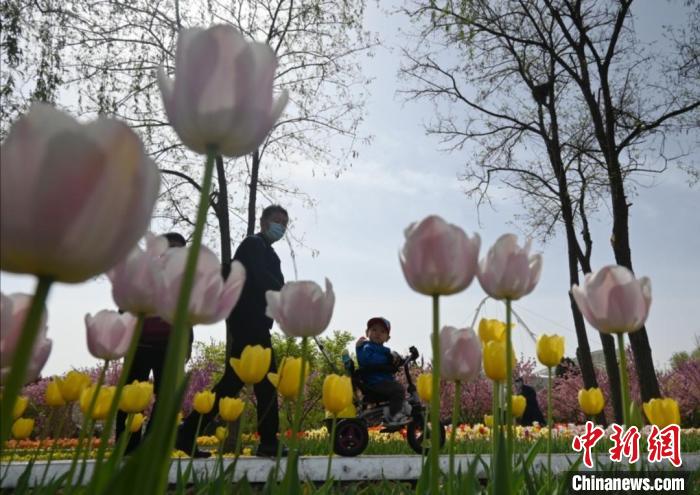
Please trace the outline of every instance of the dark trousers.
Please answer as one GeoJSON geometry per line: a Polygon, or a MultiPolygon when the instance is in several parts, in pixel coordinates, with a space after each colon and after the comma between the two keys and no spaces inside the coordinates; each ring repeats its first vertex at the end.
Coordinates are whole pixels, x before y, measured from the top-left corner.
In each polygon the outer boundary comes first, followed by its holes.
{"type": "MultiPolygon", "coordinates": [[[[233,335],[233,344],[230,354],[226,356],[225,371],[222,377],[212,390],[216,395],[214,407],[210,413],[203,415],[200,433],[205,431],[218,414],[218,403],[220,398],[237,396],[245,384],[240,380],[229,363],[231,357],[239,358],[245,345],[261,345],[265,347],[271,347],[271,340],[269,329],[260,329],[258,332],[250,331],[243,337],[237,333],[233,335]]],[[[258,431],[261,445],[276,447],[279,428],[279,413],[276,389],[265,376],[262,381],[253,386],[257,404],[258,431]]],[[[200,414],[194,412],[185,419],[178,434],[178,446],[191,446],[195,439],[200,414]]],[[[273,352],[269,372],[277,372],[274,353],[273,352]]]]}
{"type": "Polygon", "coordinates": [[[389,401],[390,414],[393,416],[401,410],[405,399],[405,391],[403,385],[393,380],[387,380],[371,385],[365,385],[366,390],[376,396],[386,397],[389,401]]]}
{"type": "MultiPolygon", "coordinates": [[[[168,342],[167,340],[162,342],[150,342],[141,340],[137,348],[131,368],[127,377],[126,383],[129,384],[135,380],[142,381],[148,381],[151,371],[153,372],[153,387],[155,394],[159,390],[163,375],[163,371],[168,342]]],[[[117,414],[116,419],[116,439],[118,440],[121,435],[124,431],[127,414],[120,410],[117,414]]],[[[126,452],[130,452],[137,447],[141,440],[141,430],[132,434],[127,445],[126,452]]],[[[153,407],[147,422],[146,431],[147,435],[153,423],[151,420],[155,414],[158,401],[156,400],[153,407]]],[[[189,359],[191,353],[193,341],[193,332],[190,328],[189,345],[187,352],[187,359],[189,359]]]]}
{"type": "MultiPolygon", "coordinates": [[[[162,377],[166,351],[166,344],[162,345],[144,346],[138,345],[132,366],[127,378],[127,384],[131,383],[135,380],[142,381],[147,381],[152,370],[154,378],[154,390],[159,390],[162,377]]],[[[116,419],[116,436],[117,440],[124,431],[127,414],[119,410],[116,419]]],[[[129,452],[138,446],[141,439],[141,432],[137,431],[131,435],[126,451],[129,452]]],[[[154,416],[158,402],[156,399],[150,418],[154,416]]],[[[149,419],[146,429],[146,433],[151,430],[152,422],[149,419]]]]}

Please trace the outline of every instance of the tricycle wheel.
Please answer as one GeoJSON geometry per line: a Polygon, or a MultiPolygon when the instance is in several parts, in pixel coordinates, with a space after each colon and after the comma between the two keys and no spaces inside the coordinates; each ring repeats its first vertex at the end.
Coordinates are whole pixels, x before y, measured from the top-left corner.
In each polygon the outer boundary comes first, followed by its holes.
{"type": "Polygon", "coordinates": [[[364,421],[358,419],[351,418],[338,420],[334,442],[334,451],[337,455],[351,457],[361,454],[367,447],[369,440],[369,435],[367,427],[364,421]]]}
{"type": "MultiPolygon", "coordinates": [[[[415,419],[407,425],[407,440],[412,449],[419,454],[425,453],[427,455],[430,449],[431,441],[431,425],[428,421],[426,430],[424,435],[423,427],[424,427],[422,419],[419,421],[415,419]]],[[[446,436],[445,427],[441,423],[440,428],[440,446],[441,448],[445,445],[446,436]]]]}

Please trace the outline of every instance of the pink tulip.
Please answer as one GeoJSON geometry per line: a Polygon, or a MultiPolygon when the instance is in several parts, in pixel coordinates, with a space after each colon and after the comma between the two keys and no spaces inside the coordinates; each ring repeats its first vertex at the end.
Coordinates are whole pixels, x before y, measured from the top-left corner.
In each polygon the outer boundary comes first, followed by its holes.
{"type": "Polygon", "coordinates": [[[163,278],[162,273],[163,265],[161,257],[168,248],[168,239],[163,236],[154,237],[151,233],[146,233],[146,251],[142,250],[139,246],[135,246],[128,256],[107,273],[112,283],[112,293],[114,301],[120,309],[136,314],[152,315],[156,313],[158,296],[163,290],[163,278]]]}
{"type": "Polygon", "coordinates": [[[145,154],[139,137],[124,124],[112,119],[102,118],[85,125],[49,105],[37,103],[13,125],[1,148],[0,243],[0,268],[7,271],[45,276],[61,282],[78,283],[105,272],[126,256],[146,230],[157,198],[160,178],[155,163],[145,154]]]}
{"type": "Polygon", "coordinates": [[[87,341],[89,352],[95,357],[99,359],[110,360],[120,359],[126,354],[133,337],[137,321],[136,317],[128,313],[121,314],[116,311],[106,310],[102,310],[93,317],[89,314],[85,315],[85,320],[87,331],[87,341]]]}
{"type": "Polygon", "coordinates": [[[530,255],[531,240],[528,240],[522,249],[517,243],[517,236],[513,234],[503,234],[489,250],[486,256],[479,264],[478,279],[483,289],[489,296],[499,300],[505,299],[516,300],[532,292],[539,280],[542,266],[542,258],[540,254],[530,255]]]}
{"type": "MultiPolygon", "coordinates": [[[[3,378],[9,372],[19,338],[32,301],[32,296],[25,294],[16,293],[9,296],[2,295],[0,337],[0,374],[3,378]]],[[[51,339],[46,338],[47,328],[47,313],[45,307],[40,323],[38,336],[34,344],[29,366],[25,376],[25,383],[36,379],[46,362],[50,353],[52,345],[51,339]]]]}
{"type": "MultiPolygon", "coordinates": [[[[216,255],[206,247],[202,246],[199,253],[194,282],[188,309],[188,323],[192,325],[201,324],[212,324],[220,321],[228,317],[238,300],[245,282],[246,274],[244,266],[238,261],[233,261],[228,278],[224,281],[221,271],[221,265],[216,255]]],[[[159,294],[158,307],[158,314],[167,321],[173,323],[187,256],[189,248],[179,247],[173,247],[168,250],[163,257],[163,291],[159,294]]]]}
{"type": "Polygon", "coordinates": [[[467,288],[472,281],[477,269],[478,255],[480,244],[480,237],[476,233],[471,240],[460,227],[445,222],[440,216],[431,215],[419,222],[411,224],[405,231],[405,243],[400,253],[400,262],[405,277],[410,287],[421,294],[430,295],[448,295],[457,293],[467,288]]]}
{"type": "Polygon", "coordinates": [[[285,334],[294,337],[310,337],[319,335],[326,329],[330,322],[332,316],[335,300],[335,296],[330,281],[325,279],[326,290],[325,294],[319,285],[311,281],[298,281],[286,283],[279,291],[266,291],[267,308],[266,312],[267,316],[274,319],[285,334]]]}
{"type": "Polygon", "coordinates": [[[271,48],[265,43],[249,42],[234,27],[227,25],[217,25],[205,30],[197,28],[181,30],[177,43],[174,81],[167,76],[164,70],[159,71],[158,80],[166,112],[171,124],[184,144],[194,151],[204,154],[210,146],[216,147],[216,152],[226,156],[237,157],[252,153],[264,140],[281,114],[288,100],[287,92],[283,92],[277,100],[273,100],[273,84],[277,61],[271,48]]]}
{"type": "Polygon", "coordinates": [[[637,331],[643,326],[648,316],[651,300],[651,282],[646,276],[636,279],[633,273],[623,266],[608,265],[595,272],[587,274],[582,287],[572,285],[572,294],[582,314],[591,325],[603,333],[620,333],[637,331]]]}
{"type": "Polygon", "coordinates": [[[481,344],[480,340],[472,328],[458,329],[454,327],[446,326],[441,329],[440,336],[441,368],[440,367],[441,376],[447,380],[460,381],[464,383],[475,380],[479,376],[481,367],[481,344]]]}

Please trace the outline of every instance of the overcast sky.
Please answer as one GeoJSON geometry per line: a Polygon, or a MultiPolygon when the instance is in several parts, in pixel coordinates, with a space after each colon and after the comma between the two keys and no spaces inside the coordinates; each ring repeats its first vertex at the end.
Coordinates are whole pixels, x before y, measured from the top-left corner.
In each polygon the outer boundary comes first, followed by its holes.
{"type": "MultiPolygon", "coordinates": [[[[382,315],[393,323],[389,347],[400,352],[415,344],[429,359],[431,322],[430,299],[412,291],[405,282],[398,261],[405,226],[434,213],[463,228],[470,236],[478,232],[482,240],[482,255],[502,233],[519,231],[513,217],[520,209],[518,201],[504,189],[494,203],[494,210],[483,209],[478,219],[474,203],[465,196],[458,178],[467,155],[437,152],[438,142],[425,135],[423,123],[429,121],[434,108],[428,103],[405,103],[396,95],[399,58],[397,29],[404,20],[384,15],[373,5],[369,6],[367,29],[379,32],[384,41],[373,58],[365,58],[365,71],[375,78],[362,133],[375,135],[371,145],[359,148],[359,157],[340,178],[315,176],[301,165],[282,173],[319,202],[316,210],[290,211],[295,232],[304,235],[306,243],[320,253],[314,258],[305,249],[295,253],[299,278],[313,280],[322,285],[324,277],[330,278],[336,293],[336,306],[329,330],[349,330],[356,336],[362,335],[368,317],[382,315]]],[[[700,334],[700,319],[695,315],[700,298],[700,222],[697,215],[699,188],[689,188],[684,174],[674,168],[656,179],[653,187],[640,189],[631,209],[630,227],[633,262],[637,274],[651,277],[653,300],[647,327],[656,366],[664,366],[674,352],[691,349],[700,334]]],[[[55,285],[49,297],[49,334],[55,345],[43,374],[57,373],[97,362],[87,353],[83,315],[114,307],[108,281],[103,278],[77,286],[55,285]]],[[[568,279],[564,240],[560,235],[546,245],[533,244],[544,256],[542,279],[533,293],[513,306],[534,333],[559,333],[566,338],[566,355],[574,355],[576,342],[567,293],[568,279]]],[[[686,18],[677,3],[647,0],[638,4],[636,27],[650,39],[660,34],[662,25],[683,22],[686,18]]],[[[476,306],[485,295],[476,280],[464,293],[442,298],[442,323],[460,327],[471,324],[476,306]]],[[[609,243],[611,218],[604,209],[592,221],[594,244],[593,267],[615,263],[609,243]]],[[[3,293],[34,292],[34,279],[2,273],[0,283],[3,293]]],[[[534,357],[534,344],[519,326],[513,333],[516,352],[534,357]]],[[[224,324],[195,328],[196,340],[225,339],[224,324]]],[[[287,243],[275,244],[288,280],[293,279],[292,261],[287,243]]],[[[504,318],[504,306],[490,301],[482,309],[482,317],[504,318]]],[[[588,329],[591,349],[601,348],[598,333],[588,329]]]]}

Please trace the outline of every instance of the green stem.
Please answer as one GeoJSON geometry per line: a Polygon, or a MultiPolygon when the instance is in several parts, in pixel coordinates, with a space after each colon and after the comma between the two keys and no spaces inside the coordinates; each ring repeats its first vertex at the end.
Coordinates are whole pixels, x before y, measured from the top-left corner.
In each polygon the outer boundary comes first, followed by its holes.
{"type": "Polygon", "coordinates": [[[303,393],[305,374],[303,371],[305,369],[307,358],[308,337],[302,337],[301,354],[301,372],[299,378],[299,383],[295,405],[292,430],[292,437],[290,443],[290,450],[286,468],[284,484],[289,488],[289,484],[291,480],[292,473],[297,471],[298,467],[297,465],[299,454],[299,444],[297,436],[301,422],[303,393]]]}
{"type": "Polygon", "coordinates": [[[54,438],[54,442],[50,451],[42,476],[40,484],[37,486],[44,486],[50,463],[51,463],[57,445],[57,441],[61,436],[61,432],[64,426],[66,418],[70,412],[69,410],[72,405],[71,403],[66,404],[67,410],[62,414],[58,428],[56,437],[54,438]]]}
{"type": "Polygon", "coordinates": [[[432,295],[432,301],[433,317],[432,342],[433,363],[432,376],[431,417],[431,435],[430,464],[431,468],[430,473],[431,481],[430,486],[432,495],[439,495],[439,491],[440,471],[439,466],[440,434],[440,391],[439,387],[440,379],[440,356],[439,333],[439,295],[432,295]]]}
{"type": "Polygon", "coordinates": [[[192,445],[190,452],[190,462],[192,462],[193,457],[194,459],[194,454],[197,447],[197,439],[199,435],[203,418],[203,414],[198,413],[199,415],[196,431],[196,432],[192,445]]]}
{"type": "Polygon", "coordinates": [[[325,480],[326,482],[330,479],[331,471],[331,467],[334,450],[333,445],[334,447],[334,442],[336,430],[337,420],[337,415],[333,414],[332,425],[329,443],[329,452],[328,461],[325,480]]]}
{"type": "MultiPolygon", "coordinates": [[[[278,479],[280,461],[283,445],[282,439],[278,433],[278,439],[276,457],[273,480],[276,483],[278,479]]],[[[282,408],[279,410],[283,410],[285,407],[285,402],[283,399],[282,408]]],[[[287,356],[289,351],[289,348],[287,348],[287,356]]]]}
{"type": "Polygon", "coordinates": [[[551,400],[552,386],[552,368],[548,366],[548,377],[547,400],[547,420],[548,426],[547,449],[547,467],[548,487],[551,487],[551,454],[552,430],[553,426],[552,415],[552,404],[551,400]]]}
{"type": "Polygon", "coordinates": [[[510,481],[513,464],[514,436],[512,413],[512,370],[513,349],[511,335],[511,300],[505,299],[506,309],[506,388],[505,392],[506,400],[506,415],[505,422],[507,438],[506,447],[506,467],[508,478],[510,481]]]}
{"type": "MultiPolygon", "coordinates": [[[[18,396],[25,381],[27,368],[30,361],[35,341],[39,333],[41,320],[45,304],[53,279],[41,276],[38,279],[36,290],[20,334],[11,364],[9,375],[3,386],[3,391],[0,409],[0,418],[10,418],[15,401],[18,396]]],[[[0,452],[4,449],[5,441],[9,438],[12,422],[3,420],[0,424],[0,452]]]]}
{"type": "MultiPolygon", "coordinates": [[[[139,314],[133,336],[128,350],[125,356],[123,365],[113,400],[105,422],[104,429],[101,436],[94,469],[94,474],[88,490],[97,493],[100,487],[100,479],[102,472],[99,468],[103,461],[106,448],[112,431],[120,401],[122,391],[133,363],[145,318],[145,314],[139,314]]],[[[114,461],[109,464],[116,466],[121,456],[114,457],[114,461]]],[[[111,458],[118,453],[113,451],[111,458]]],[[[128,429],[123,433],[128,434],[128,429]]],[[[106,473],[108,478],[110,473],[106,473]]]]}
{"type": "MultiPolygon", "coordinates": [[[[499,430],[500,420],[500,386],[499,382],[494,380],[493,382],[492,401],[492,423],[491,427],[492,447],[492,461],[496,458],[496,455],[498,448],[497,434],[499,430]]],[[[495,476],[495,469],[492,468],[492,472],[495,476]]],[[[491,466],[496,466],[493,462],[491,466]]]]}
{"type": "Polygon", "coordinates": [[[157,449],[151,462],[142,464],[137,475],[144,479],[143,492],[158,493],[165,493],[170,456],[175,439],[177,421],[164,421],[170,413],[181,405],[175,400],[175,394],[182,389],[185,380],[184,367],[189,336],[188,327],[188,311],[190,297],[194,283],[195,273],[210,201],[209,192],[211,188],[216,151],[216,147],[208,147],[195,226],[180,289],[173,326],[166,353],[162,382],[157,394],[160,403],[154,418],[153,444],[157,449]]]}
{"type": "Polygon", "coordinates": [[[621,382],[621,396],[623,404],[623,420],[626,427],[630,424],[629,413],[628,377],[624,339],[624,333],[618,333],[617,335],[619,356],[619,362],[621,382]]]}
{"type": "Polygon", "coordinates": [[[105,375],[109,365],[109,360],[105,360],[104,364],[101,370],[92,396],[87,410],[84,415],[78,442],[71,464],[66,484],[69,490],[72,490],[73,477],[78,460],[82,453],[83,445],[87,431],[92,432],[93,425],[92,416],[102,384],[103,384],[105,375]]]}
{"type": "Polygon", "coordinates": [[[133,422],[135,414],[133,413],[128,413],[125,425],[125,430],[118,443],[114,447],[112,455],[117,459],[122,458],[132,434],[131,429],[133,422]]]}
{"type": "Polygon", "coordinates": [[[236,466],[240,455],[242,443],[242,432],[244,428],[245,418],[245,407],[244,410],[239,418],[239,422],[236,434],[235,451],[234,456],[234,460],[232,468],[230,474],[230,482],[233,483],[234,479],[236,466]]]}
{"type": "Polygon", "coordinates": [[[456,434],[458,423],[458,414],[461,401],[461,382],[456,379],[455,386],[452,415],[451,424],[452,428],[451,429],[449,451],[449,463],[448,486],[448,495],[452,495],[453,489],[454,461],[454,453],[456,434]]]}

